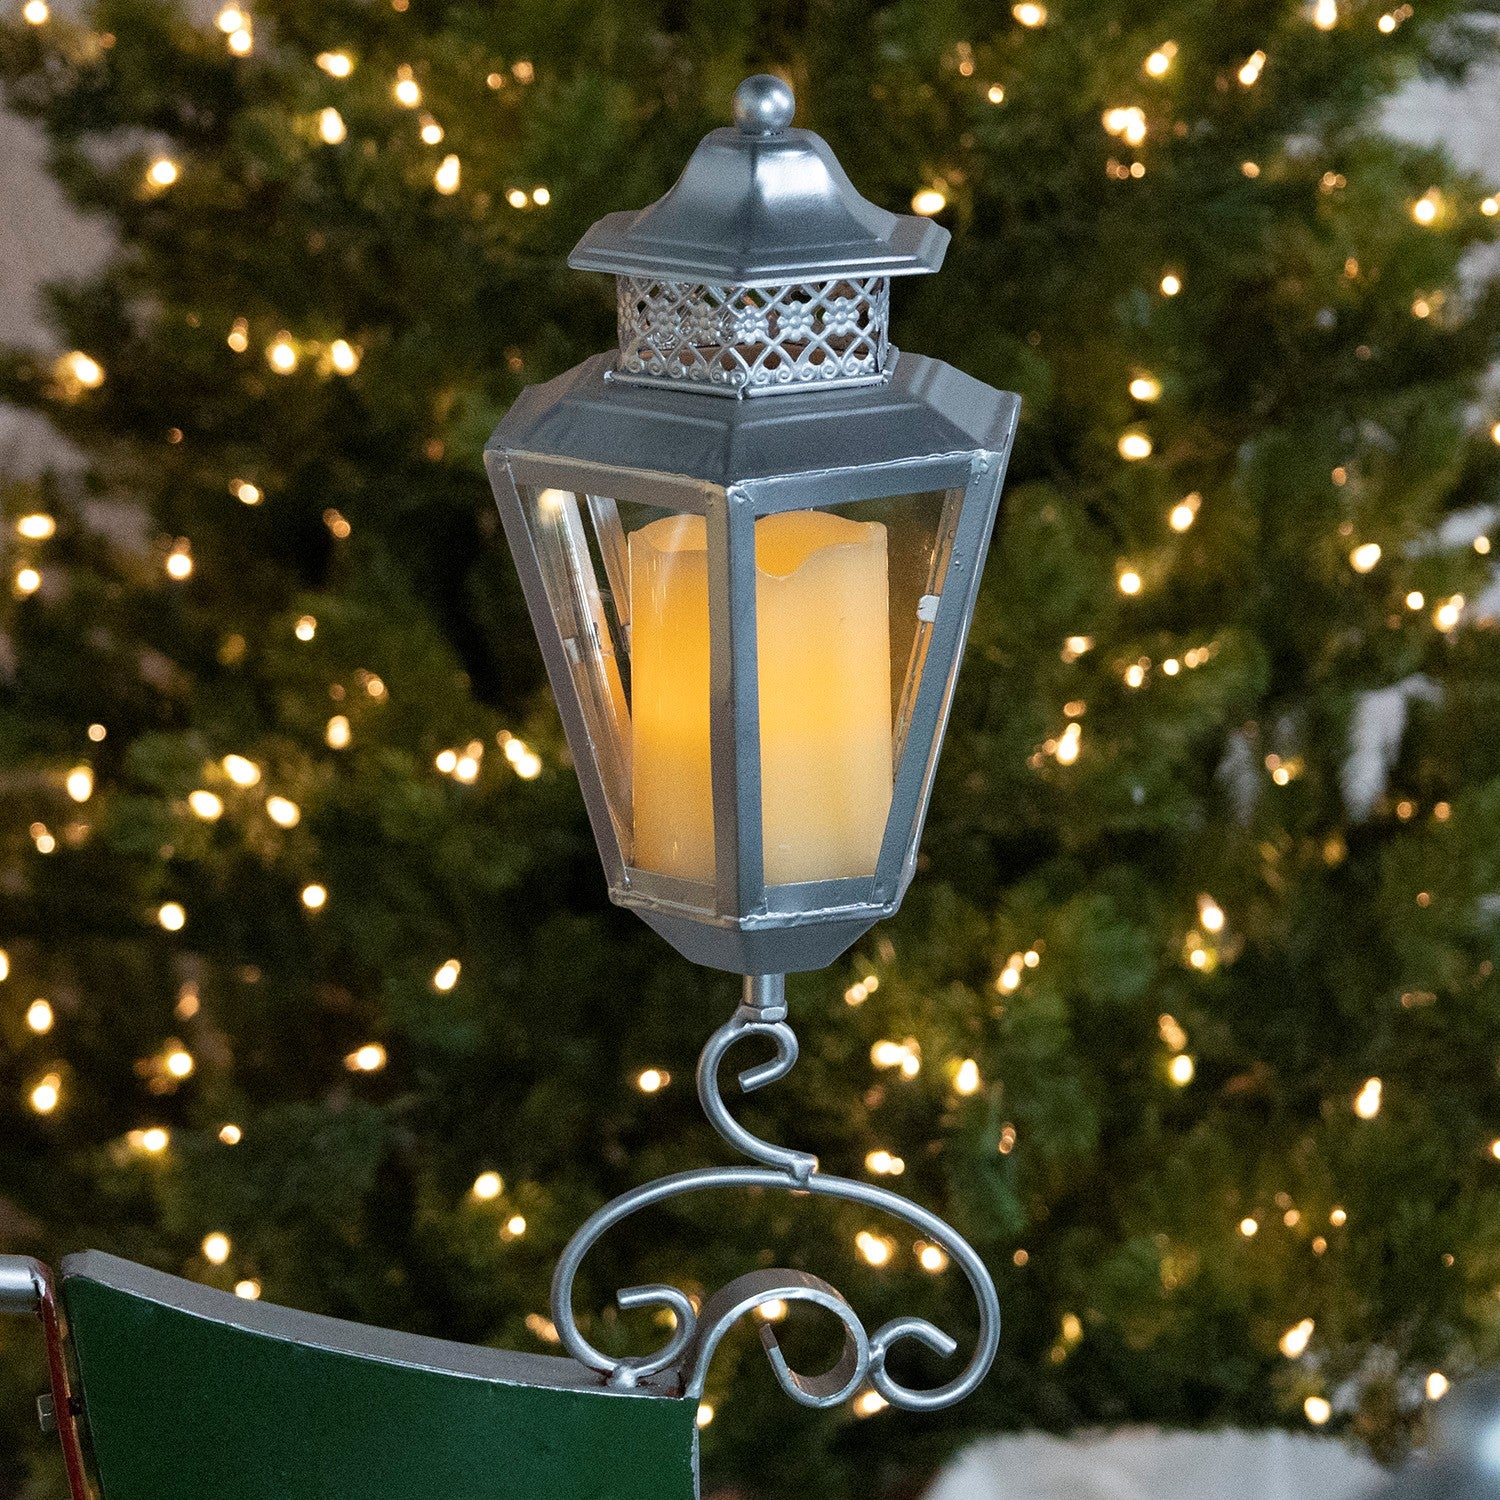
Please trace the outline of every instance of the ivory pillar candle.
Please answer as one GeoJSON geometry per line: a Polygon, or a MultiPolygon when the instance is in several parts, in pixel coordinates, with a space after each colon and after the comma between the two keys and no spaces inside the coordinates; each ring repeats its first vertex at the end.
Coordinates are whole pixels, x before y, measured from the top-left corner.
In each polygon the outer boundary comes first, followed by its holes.
{"type": "MultiPolygon", "coordinates": [[[[822,512],[788,512],[756,523],[757,619],[765,877],[768,884],[870,875],[874,869],[893,790],[886,528],[822,512]]],[[[703,517],[680,515],[654,522],[631,535],[632,709],[635,865],[684,878],[713,880],[714,856],[709,721],[709,640],[706,529],[703,517]]]]}

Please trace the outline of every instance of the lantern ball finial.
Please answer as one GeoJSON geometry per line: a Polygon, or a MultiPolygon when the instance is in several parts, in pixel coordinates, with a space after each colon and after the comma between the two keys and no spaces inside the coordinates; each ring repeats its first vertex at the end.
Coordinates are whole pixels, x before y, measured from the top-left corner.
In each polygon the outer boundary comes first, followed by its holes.
{"type": "Polygon", "coordinates": [[[781,78],[768,74],[757,74],[746,79],[736,88],[733,103],[735,121],[740,131],[751,136],[770,136],[780,134],[791,124],[795,110],[795,99],[792,88],[781,78]]]}

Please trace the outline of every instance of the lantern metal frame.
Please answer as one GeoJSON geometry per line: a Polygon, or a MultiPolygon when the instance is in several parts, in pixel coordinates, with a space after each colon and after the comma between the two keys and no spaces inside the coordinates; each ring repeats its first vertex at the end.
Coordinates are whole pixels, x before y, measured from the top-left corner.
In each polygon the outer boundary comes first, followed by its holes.
{"type": "Polygon", "coordinates": [[[1019,410],[1019,397],[992,389],[935,360],[905,353],[892,362],[882,385],[781,395],[774,401],[705,401],[698,392],[611,382],[612,356],[597,356],[562,377],[523,392],[486,447],[487,467],[567,735],[612,901],[634,910],[688,959],[744,975],[821,969],[899,904],[910,881],[1019,410]],[[899,750],[885,832],[874,872],[866,877],[767,885],[763,867],[754,526],[765,515],[929,492],[943,492],[945,513],[921,622],[924,665],[896,733],[899,750]],[[607,790],[603,762],[613,751],[590,726],[576,674],[577,632],[597,634],[597,622],[581,615],[564,624],[565,603],[550,592],[528,500],[544,488],[581,496],[607,568],[624,550],[614,506],[633,502],[705,516],[708,532],[712,774],[716,878],[711,885],[633,867],[628,856],[631,836],[607,790]]]}

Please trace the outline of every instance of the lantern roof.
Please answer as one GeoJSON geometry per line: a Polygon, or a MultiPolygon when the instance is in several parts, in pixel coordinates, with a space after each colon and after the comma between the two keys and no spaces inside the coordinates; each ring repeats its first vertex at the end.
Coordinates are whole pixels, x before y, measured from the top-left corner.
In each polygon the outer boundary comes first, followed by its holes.
{"type": "Polygon", "coordinates": [[[568,257],[573,268],[712,285],[757,286],[933,272],[940,267],[950,235],[931,219],[890,213],[860,196],[825,141],[813,132],[790,127],[796,104],[791,88],[779,78],[762,74],[746,79],[734,94],[735,127],[714,130],[701,141],[675,186],[646,209],[613,213],[593,224],[568,257]]]}

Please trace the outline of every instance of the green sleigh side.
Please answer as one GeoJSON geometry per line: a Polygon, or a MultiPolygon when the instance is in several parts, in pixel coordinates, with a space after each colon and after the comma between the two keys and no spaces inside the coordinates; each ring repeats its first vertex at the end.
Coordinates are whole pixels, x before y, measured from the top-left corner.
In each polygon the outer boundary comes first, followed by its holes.
{"type": "Polygon", "coordinates": [[[249,1301],[92,1251],[64,1261],[60,1298],[68,1329],[63,1351],[47,1273],[34,1262],[0,1257],[0,1285],[17,1311],[23,1266],[33,1290],[29,1309],[42,1314],[53,1356],[51,1411],[63,1439],[76,1500],[86,1500],[73,1471],[79,1446],[87,1453],[93,1492],[101,1500],[518,1500],[688,1500],[697,1495],[697,1401],[642,1387],[629,1391],[607,1390],[598,1375],[570,1359],[485,1349],[383,1330],[249,1301]]]}

